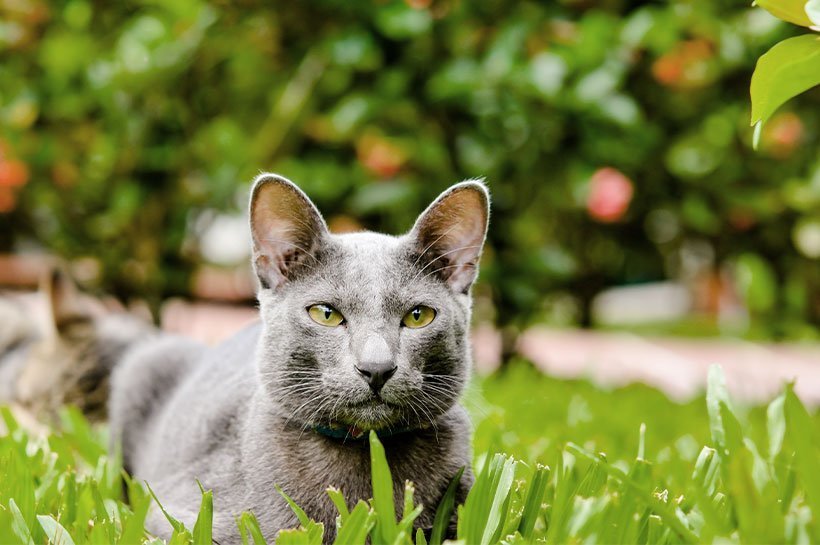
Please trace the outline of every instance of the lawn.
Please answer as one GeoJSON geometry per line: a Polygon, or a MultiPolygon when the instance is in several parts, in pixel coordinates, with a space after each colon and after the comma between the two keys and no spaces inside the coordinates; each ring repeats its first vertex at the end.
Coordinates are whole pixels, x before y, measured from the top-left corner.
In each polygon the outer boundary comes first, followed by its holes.
{"type": "MultiPolygon", "coordinates": [[[[805,543],[820,541],[820,528],[813,513],[820,513],[820,419],[808,413],[788,387],[767,407],[740,407],[728,400],[719,368],[711,370],[709,393],[685,405],[675,404],[657,391],[639,385],[607,392],[585,381],[564,381],[542,376],[522,361],[502,373],[475,382],[464,400],[476,423],[474,443],[477,481],[464,506],[458,506],[458,536],[464,543],[587,542],[613,543],[774,542],[805,543]]],[[[31,439],[4,408],[3,417],[10,433],[0,438],[0,542],[45,543],[136,543],[152,540],[143,531],[143,522],[152,493],[142,483],[126,482],[130,503],[125,503],[119,465],[106,452],[105,429],[92,430],[76,412],[65,411],[63,431],[51,433],[46,439],[31,439]]],[[[388,470],[376,438],[371,438],[375,498],[369,505],[362,502],[349,512],[338,492],[330,491],[340,510],[338,543],[363,543],[368,534],[372,543],[439,543],[451,506],[446,496],[439,509],[440,517],[430,536],[412,532],[413,502],[408,493],[403,506],[392,506],[388,470]]],[[[199,520],[194,528],[177,527],[172,543],[210,543],[210,518],[215,498],[205,490],[199,520]]],[[[320,543],[323,529],[305,518],[300,529],[280,533],[277,543],[320,543]]],[[[262,543],[252,515],[246,513],[237,521],[249,543],[262,543]]]]}

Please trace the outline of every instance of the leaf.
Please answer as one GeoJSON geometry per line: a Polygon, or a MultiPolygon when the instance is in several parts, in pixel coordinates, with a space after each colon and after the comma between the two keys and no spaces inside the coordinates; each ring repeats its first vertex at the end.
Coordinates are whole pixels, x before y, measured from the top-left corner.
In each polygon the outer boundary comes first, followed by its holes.
{"type": "MultiPolygon", "coordinates": [[[[403,533],[408,536],[412,535],[412,526],[414,521],[421,513],[423,509],[422,504],[414,505],[414,485],[409,481],[405,481],[404,504],[402,514],[402,518],[398,524],[399,535],[403,533]]],[[[400,541],[397,537],[395,543],[400,541]]]]}
{"type": "Polygon", "coordinates": [[[785,395],[781,394],[771,402],[767,408],[767,424],[769,443],[769,448],[768,453],[770,462],[780,453],[785,435],[786,429],[786,425],[784,409],[785,395]]]}
{"type": "Polygon", "coordinates": [[[37,518],[47,537],[52,545],[74,545],[74,541],[64,527],[52,517],[47,515],[38,515],[37,518]]]}
{"type": "Polygon", "coordinates": [[[524,511],[517,531],[527,540],[531,540],[533,531],[545,494],[549,478],[549,467],[543,466],[539,464],[530,482],[530,484],[524,504],[524,511]]]}
{"type": "Polygon", "coordinates": [[[152,497],[159,507],[161,511],[165,517],[171,525],[175,533],[185,533],[185,528],[183,523],[168,513],[150,486],[146,481],[145,484],[149,491],[152,497]]]}
{"type": "Polygon", "coordinates": [[[465,469],[463,466],[457,473],[451,481],[437,508],[429,542],[430,545],[441,545],[452,518],[453,510],[455,506],[455,496],[465,469]]]}
{"type": "Polygon", "coordinates": [[[267,542],[262,533],[255,515],[249,512],[243,512],[237,521],[242,537],[243,545],[247,545],[247,533],[251,536],[255,545],[267,545],[267,542]]]}
{"type": "Polygon", "coordinates": [[[806,27],[810,27],[814,25],[809,18],[806,11],[806,0],[756,0],[755,4],[763,8],[776,17],[784,21],[806,27]]]}
{"type": "MultiPolygon", "coordinates": [[[[787,429],[791,444],[794,444],[796,469],[800,483],[804,489],[808,505],[815,517],[820,513],[820,474],[817,470],[817,461],[820,457],[818,450],[820,446],[820,440],[816,434],[815,427],[804,406],[794,392],[792,385],[788,385],[785,394],[785,413],[787,429]]],[[[820,541],[820,529],[814,524],[813,540],[820,541]]]]}
{"type": "Polygon", "coordinates": [[[375,524],[375,514],[365,502],[360,500],[340,527],[334,542],[335,545],[364,545],[367,536],[375,524]]]}
{"type": "Polygon", "coordinates": [[[199,512],[193,528],[193,541],[194,545],[212,545],[213,512],[213,490],[202,490],[202,485],[197,481],[202,491],[202,497],[199,512]]]}
{"type": "Polygon", "coordinates": [[[310,519],[301,507],[300,507],[287,495],[279,485],[274,485],[276,490],[286,501],[296,516],[302,526],[306,527],[310,524],[311,520],[310,519]]]}
{"type": "Polygon", "coordinates": [[[759,59],[752,76],[750,89],[752,109],[751,116],[751,125],[764,124],[778,108],[788,100],[820,83],[820,36],[809,34],[786,39],[775,45],[759,59]]]}
{"type": "Polygon", "coordinates": [[[393,484],[391,474],[384,449],[375,432],[371,430],[369,439],[371,460],[371,474],[373,494],[373,504],[376,515],[376,526],[373,538],[376,545],[391,544],[395,541],[398,533],[393,494],[393,484]]]}
{"type": "Polygon", "coordinates": [[[9,505],[12,516],[12,530],[17,538],[21,540],[26,545],[33,545],[34,543],[32,535],[20,510],[14,500],[15,499],[9,499],[9,505]]]}
{"type": "Polygon", "coordinates": [[[710,429],[713,441],[718,454],[722,459],[726,454],[726,440],[724,428],[721,417],[720,402],[728,402],[728,394],[726,390],[725,381],[722,368],[717,365],[712,365],[709,369],[707,383],[707,390],[706,401],[709,418],[710,429]]]}
{"type": "Polygon", "coordinates": [[[343,525],[350,513],[341,490],[331,487],[327,489],[327,493],[339,512],[340,523],[343,525]]]}

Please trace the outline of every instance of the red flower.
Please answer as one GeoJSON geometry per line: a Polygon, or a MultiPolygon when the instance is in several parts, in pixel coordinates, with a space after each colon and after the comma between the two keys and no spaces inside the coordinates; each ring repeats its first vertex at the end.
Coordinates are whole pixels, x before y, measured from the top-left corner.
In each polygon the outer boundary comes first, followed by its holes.
{"type": "Polygon", "coordinates": [[[616,169],[610,167],[606,167],[597,170],[591,177],[589,192],[586,205],[589,215],[595,220],[606,223],[616,222],[621,219],[629,207],[634,191],[633,184],[630,179],[616,169]]]}
{"type": "Polygon", "coordinates": [[[27,183],[29,179],[29,173],[27,165],[19,160],[11,159],[0,161],[0,186],[7,187],[16,187],[21,186],[27,183]]]}

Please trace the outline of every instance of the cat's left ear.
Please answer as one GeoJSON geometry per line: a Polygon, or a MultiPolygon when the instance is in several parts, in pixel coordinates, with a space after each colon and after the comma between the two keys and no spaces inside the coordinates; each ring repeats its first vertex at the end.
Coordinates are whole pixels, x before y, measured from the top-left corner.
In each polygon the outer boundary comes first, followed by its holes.
{"type": "Polygon", "coordinates": [[[59,335],[65,335],[72,326],[90,323],[92,318],[91,310],[67,272],[58,266],[54,266],[48,273],[42,282],[41,288],[46,294],[48,299],[52,328],[59,335]]]}
{"type": "Polygon", "coordinates": [[[480,181],[471,180],[454,185],[440,195],[418,218],[410,234],[419,256],[418,262],[423,268],[425,274],[435,274],[449,285],[454,292],[466,293],[477,277],[479,261],[487,231],[489,216],[489,193],[485,185],[480,181]]]}

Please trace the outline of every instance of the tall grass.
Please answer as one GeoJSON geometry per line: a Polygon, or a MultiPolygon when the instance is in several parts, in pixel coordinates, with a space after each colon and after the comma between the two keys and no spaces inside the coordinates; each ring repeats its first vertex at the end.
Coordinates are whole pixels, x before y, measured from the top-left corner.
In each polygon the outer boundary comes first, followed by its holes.
{"type": "MultiPolygon", "coordinates": [[[[414,501],[412,483],[405,483],[403,507],[393,505],[392,480],[384,451],[375,434],[369,436],[374,497],[349,509],[342,490],[327,491],[338,510],[336,544],[422,544],[439,545],[452,530],[456,540],[464,544],[597,542],[606,543],[820,543],[820,528],[815,515],[820,512],[820,441],[817,417],[811,417],[790,386],[764,410],[745,411],[733,406],[727,394],[721,369],[712,368],[703,412],[675,405],[648,391],[601,392],[581,383],[539,382],[526,375],[498,379],[486,385],[487,393],[508,390],[517,402],[528,387],[537,399],[539,384],[564,396],[565,413],[559,418],[549,417],[552,399],[540,401],[541,412],[523,414],[512,399],[514,424],[503,403],[488,405],[477,433],[476,481],[463,505],[454,506],[455,486],[449,488],[437,510],[433,530],[415,532],[412,524],[423,508],[414,501]],[[495,450],[519,451],[532,447],[527,430],[540,425],[547,441],[553,428],[559,436],[578,430],[577,441],[567,440],[558,448],[545,447],[525,461],[495,450]],[[606,444],[620,445],[626,429],[633,429],[631,457],[615,446],[611,454],[595,448],[606,444]],[[678,436],[676,440],[652,444],[653,422],[677,428],[660,430],[660,435],[678,436]],[[611,413],[623,413],[623,428],[599,429],[611,413]],[[583,391],[586,414],[570,407],[583,391]],[[694,437],[706,436],[706,445],[694,448],[694,437]],[[635,415],[644,400],[643,414],[635,415]]],[[[148,486],[125,479],[129,502],[124,503],[119,462],[105,453],[103,435],[89,427],[75,411],[66,411],[62,430],[38,440],[19,427],[8,410],[1,411],[9,433],[0,438],[0,542],[81,544],[157,542],[143,530],[146,514],[154,500],[148,486]]],[[[210,543],[215,498],[211,491],[203,490],[199,516],[193,528],[187,528],[166,512],[173,534],[170,543],[210,543]]],[[[326,528],[311,519],[280,490],[295,512],[300,526],[268,537],[281,544],[321,544],[326,528]]],[[[243,513],[236,521],[244,543],[267,544],[252,513],[243,513]]]]}

